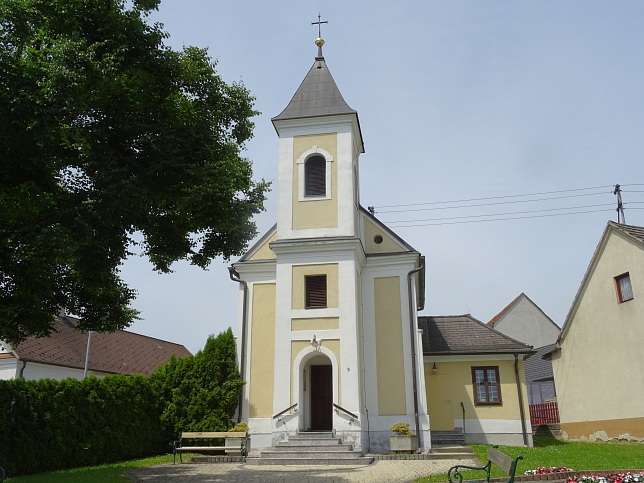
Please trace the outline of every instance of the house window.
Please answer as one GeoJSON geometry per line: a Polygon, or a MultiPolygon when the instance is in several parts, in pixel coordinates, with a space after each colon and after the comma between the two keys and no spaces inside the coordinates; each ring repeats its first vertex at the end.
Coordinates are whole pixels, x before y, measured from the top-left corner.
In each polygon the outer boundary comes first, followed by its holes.
{"type": "Polygon", "coordinates": [[[488,367],[472,367],[472,375],[474,394],[474,399],[475,405],[500,405],[502,401],[498,366],[490,366],[488,367]]]}
{"type": "Polygon", "coordinates": [[[326,160],[323,156],[315,155],[310,157],[305,161],[304,168],[304,196],[326,196],[326,160]]]}
{"type": "Polygon", "coordinates": [[[322,308],[327,307],[327,279],[326,275],[305,276],[305,308],[322,308]]]}
{"type": "Polygon", "coordinates": [[[630,300],[634,298],[633,293],[630,276],[628,272],[615,278],[615,280],[619,302],[622,303],[630,300]]]}

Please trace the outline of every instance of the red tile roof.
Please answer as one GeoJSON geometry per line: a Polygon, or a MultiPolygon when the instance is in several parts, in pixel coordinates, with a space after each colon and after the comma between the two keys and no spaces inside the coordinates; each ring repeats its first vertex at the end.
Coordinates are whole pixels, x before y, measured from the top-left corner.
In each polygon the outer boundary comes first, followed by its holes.
{"type": "Polygon", "coordinates": [[[500,312],[489,321],[486,325],[493,327],[495,322],[503,315],[508,311],[511,306],[520,298],[526,294],[522,293],[521,293],[514,299],[500,312]]]}
{"type": "MultiPolygon", "coordinates": [[[[169,361],[173,354],[180,358],[192,354],[182,345],[130,332],[120,330],[109,333],[92,332],[88,369],[92,371],[110,373],[150,375],[161,364],[169,361]]],[[[84,369],[87,346],[88,333],[75,330],[78,319],[68,316],[58,318],[55,322],[55,331],[51,336],[43,338],[31,337],[13,348],[21,360],[72,368],[84,369]]]]}

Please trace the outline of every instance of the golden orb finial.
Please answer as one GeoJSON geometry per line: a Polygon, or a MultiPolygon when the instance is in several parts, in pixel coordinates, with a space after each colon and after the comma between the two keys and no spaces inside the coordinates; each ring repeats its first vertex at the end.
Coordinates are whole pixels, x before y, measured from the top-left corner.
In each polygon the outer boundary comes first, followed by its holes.
{"type": "Polygon", "coordinates": [[[325,44],[325,41],[320,37],[318,37],[315,42],[316,46],[321,47],[325,44]]]}

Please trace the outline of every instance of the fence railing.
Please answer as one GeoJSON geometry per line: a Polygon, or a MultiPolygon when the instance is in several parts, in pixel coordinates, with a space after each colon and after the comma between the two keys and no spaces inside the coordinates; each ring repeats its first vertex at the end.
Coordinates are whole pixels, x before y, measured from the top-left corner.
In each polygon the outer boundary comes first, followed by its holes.
{"type": "Polygon", "coordinates": [[[550,402],[546,403],[529,405],[531,424],[552,424],[559,423],[559,417],[558,406],[556,402],[550,402]]]}

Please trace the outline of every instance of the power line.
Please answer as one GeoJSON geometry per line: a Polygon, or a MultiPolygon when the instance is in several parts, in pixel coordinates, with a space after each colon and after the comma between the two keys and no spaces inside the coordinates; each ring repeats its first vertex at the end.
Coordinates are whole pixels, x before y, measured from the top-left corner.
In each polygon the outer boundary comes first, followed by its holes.
{"type": "MultiPolygon", "coordinates": [[[[591,187],[585,188],[581,188],[566,190],[551,191],[534,193],[507,195],[491,197],[474,198],[468,199],[443,201],[429,202],[408,204],[396,205],[386,205],[378,206],[375,208],[394,208],[408,206],[415,206],[439,204],[456,203],[502,199],[532,196],[538,196],[551,194],[566,193],[570,192],[594,190],[599,189],[614,188],[613,184],[605,186],[591,187]]],[[[622,185],[625,186],[640,186],[638,185],[622,185]]]]}
{"type": "MultiPolygon", "coordinates": [[[[553,197],[537,199],[521,200],[505,201],[467,205],[441,207],[427,208],[416,208],[401,210],[376,210],[377,213],[400,213],[414,211],[427,211],[464,208],[476,208],[486,206],[491,206],[508,204],[525,203],[547,201],[580,197],[602,195],[608,194],[605,192],[600,192],[598,193],[591,193],[553,197]]],[[[430,204],[459,203],[456,201],[446,201],[444,202],[420,203],[405,205],[396,205],[399,206],[416,206],[430,204]]],[[[496,197],[499,198],[505,198],[523,196],[532,196],[530,195],[512,195],[507,197],[496,197]]],[[[460,202],[473,201],[475,200],[463,200],[460,202]]],[[[489,199],[496,199],[494,198],[486,198],[489,199]]],[[[482,201],[485,198],[481,198],[482,201]]]]}
{"type": "MultiPolygon", "coordinates": [[[[594,210],[564,213],[548,214],[529,216],[514,217],[479,220],[455,221],[451,222],[429,223],[407,224],[401,224],[394,227],[395,228],[413,227],[422,226],[428,226],[449,225],[456,224],[477,223],[499,221],[503,221],[518,220],[536,218],[550,217],[571,215],[601,212],[612,211],[614,209],[600,209],[598,210],[594,210]]],[[[643,208],[633,208],[638,210],[643,208]]],[[[402,223],[406,222],[398,222],[402,223]]]]}
{"type": "Polygon", "coordinates": [[[485,217],[502,216],[537,213],[578,209],[601,207],[612,207],[613,204],[605,204],[600,204],[568,207],[544,209],[540,210],[517,211],[513,212],[485,214],[477,215],[460,216],[445,218],[437,218],[421,219],[409,220],[387,221],[382,221],[388,224],[405,223],[448,220],[461,219],[481,218],[485,217]]]}

